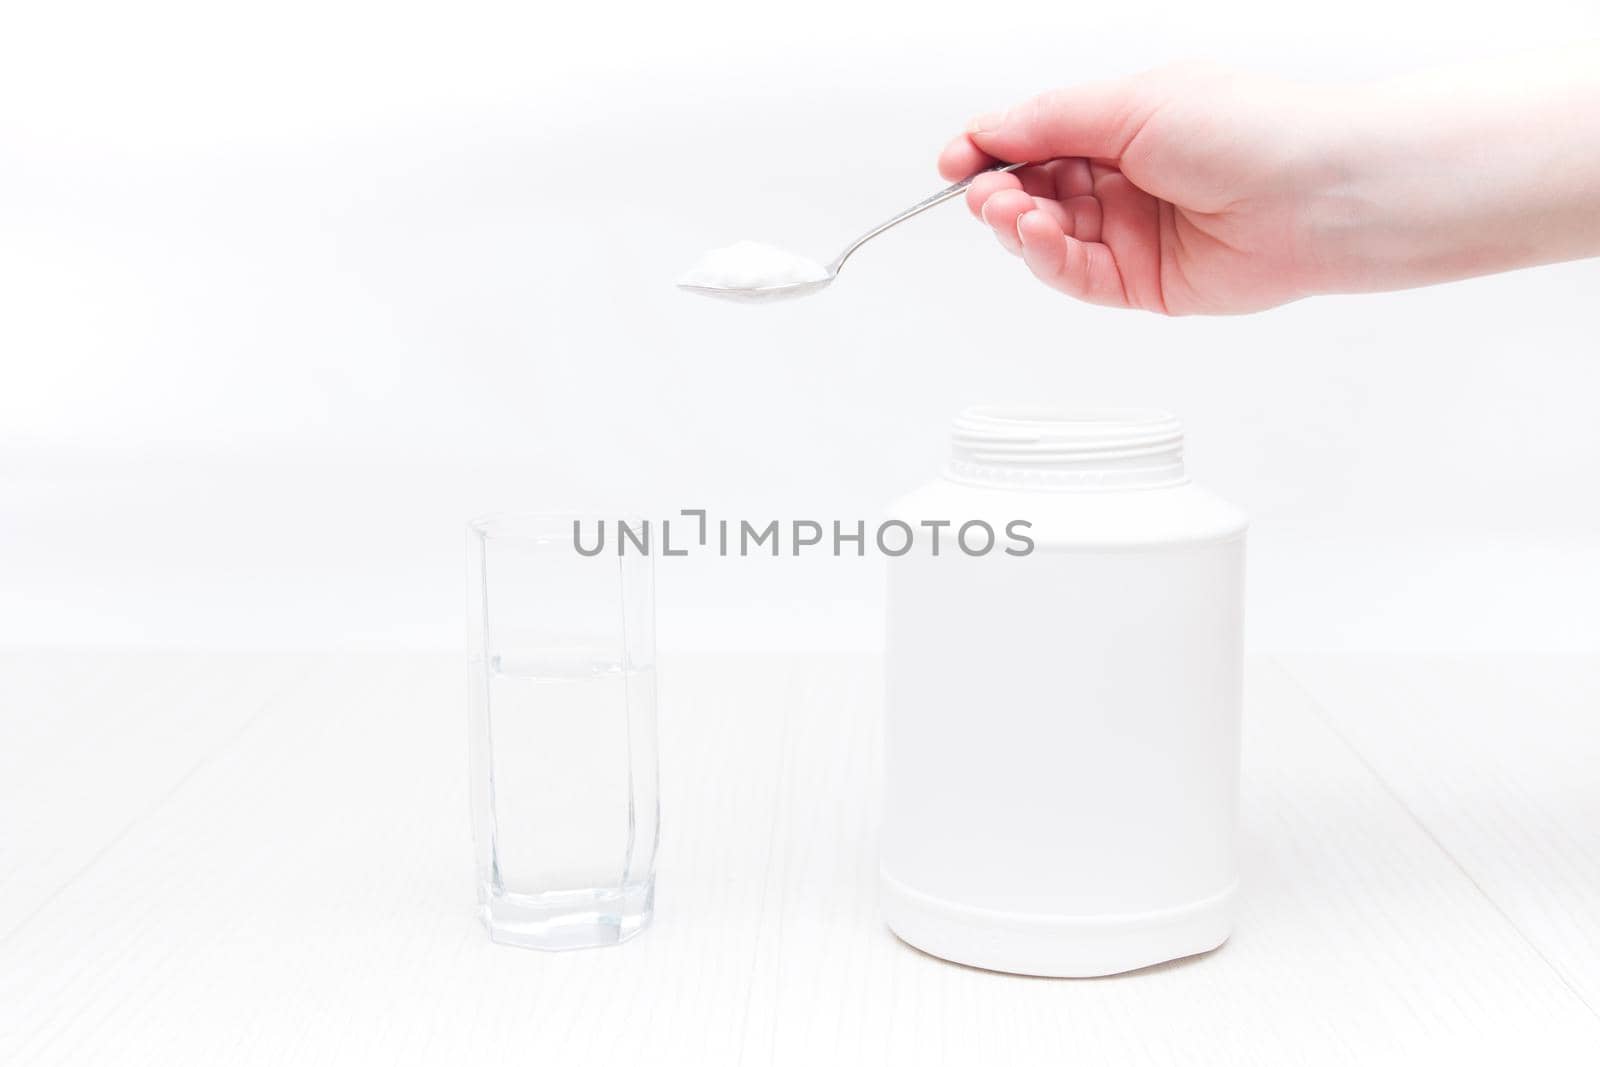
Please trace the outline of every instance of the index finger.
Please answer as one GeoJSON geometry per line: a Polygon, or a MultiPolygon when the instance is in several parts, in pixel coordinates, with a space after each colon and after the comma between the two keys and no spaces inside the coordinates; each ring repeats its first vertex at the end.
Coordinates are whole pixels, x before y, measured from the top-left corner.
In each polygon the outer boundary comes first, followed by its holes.
{"type": "Polygon", "coordinates": [[[952,182],[964,179],[995,165],[998,160],[979,149],[967,134],[963,133],[948,143],[939,155],[938,170],[944,179],[952,182]]]}

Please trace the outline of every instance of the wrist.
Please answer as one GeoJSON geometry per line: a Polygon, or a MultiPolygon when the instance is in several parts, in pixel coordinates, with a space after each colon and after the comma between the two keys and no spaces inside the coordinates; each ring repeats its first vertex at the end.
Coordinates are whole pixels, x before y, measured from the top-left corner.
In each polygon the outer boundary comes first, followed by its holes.
{"type": "Polygon", "coordinates": [[[1421,262],[1438,256],[1441,230],[1432,210],[1417,203],[1417,191],[1426,188],[1428,146],[1418,143],[1419,130],[1407,138],[1383,108],[1383,91],[1374,86],[1328,92],[1315,102],[1306,124],[1312,132],[1299,175],[1301,235],[1308,289],[1315,294],[1369,292],[1415,284],[1405,278],[1421,262]]]}
{"type": "Polygon", "coordinates": [[[1338,93],[1325,99],[1316,110],[1301,203],[1308,281],[1316,292],[1361,292],[1424,285],[1600,253],[1600,127],[1592,117],[1600,111],[1600,78],[1553,65],[1555,69],[1443,72],[1338,93]]]}

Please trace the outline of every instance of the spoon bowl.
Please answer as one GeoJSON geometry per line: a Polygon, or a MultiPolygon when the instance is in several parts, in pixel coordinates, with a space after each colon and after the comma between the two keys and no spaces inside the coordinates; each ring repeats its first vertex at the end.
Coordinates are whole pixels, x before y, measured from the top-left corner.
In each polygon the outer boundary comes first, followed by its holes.
{"type": "Polygon", "coordinates": [[[696,295],[748,303],[771,302],[787,300],[817,292],[831,284],[836,276],[831,270],[827,276],[816,280],[783,285],[752,288],[729,288],[678,283],[680,289],[696,295]]]}
{"type": "MultiPolygon", "coordinates": [[[[840,255],[827,266],[826,277],[782,285],[741,288],[678,283],[680,289],[697,295],[749,303],[778,301],[809,295],[825,288],[834,281],[843,265],[856,250],[868,241],[900,223],[961,194],[979,175],[973,175],[938,192],[875,227],[851,242],[840,255]]],[[[999,165],[988,170],[1009,173],[1028,164],[1019,162],[999,165]]]]}

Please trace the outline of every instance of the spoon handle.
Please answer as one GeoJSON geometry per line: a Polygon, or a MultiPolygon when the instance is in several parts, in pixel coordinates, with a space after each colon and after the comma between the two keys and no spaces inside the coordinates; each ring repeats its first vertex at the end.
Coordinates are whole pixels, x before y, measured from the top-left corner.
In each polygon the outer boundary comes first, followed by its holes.
{"type": "Polygon", "coordinates": [[[1029,164],[1019,162],[995,166],[949,186],[921,201],[856,238],[837,258],[829,267],[830,274],[836,274],[848,258],[864,243],[893,227],[964,192],[979,175],[993,171],[1000,172],[1010,172],[1029,164]]]}

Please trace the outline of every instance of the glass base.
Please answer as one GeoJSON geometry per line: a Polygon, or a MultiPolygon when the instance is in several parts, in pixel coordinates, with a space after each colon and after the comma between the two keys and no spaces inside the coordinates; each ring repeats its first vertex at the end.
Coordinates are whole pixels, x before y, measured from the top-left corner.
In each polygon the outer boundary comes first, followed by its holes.
{"type": "Polygon", "coordinates": [[[493,942],[545,950],[563,950],[617,945],[635,936],[649,924],[653,913],[653,881],[644,883],[588,889],[553,891],[531,895],[484,892],[479,912],[493,942]]]}

